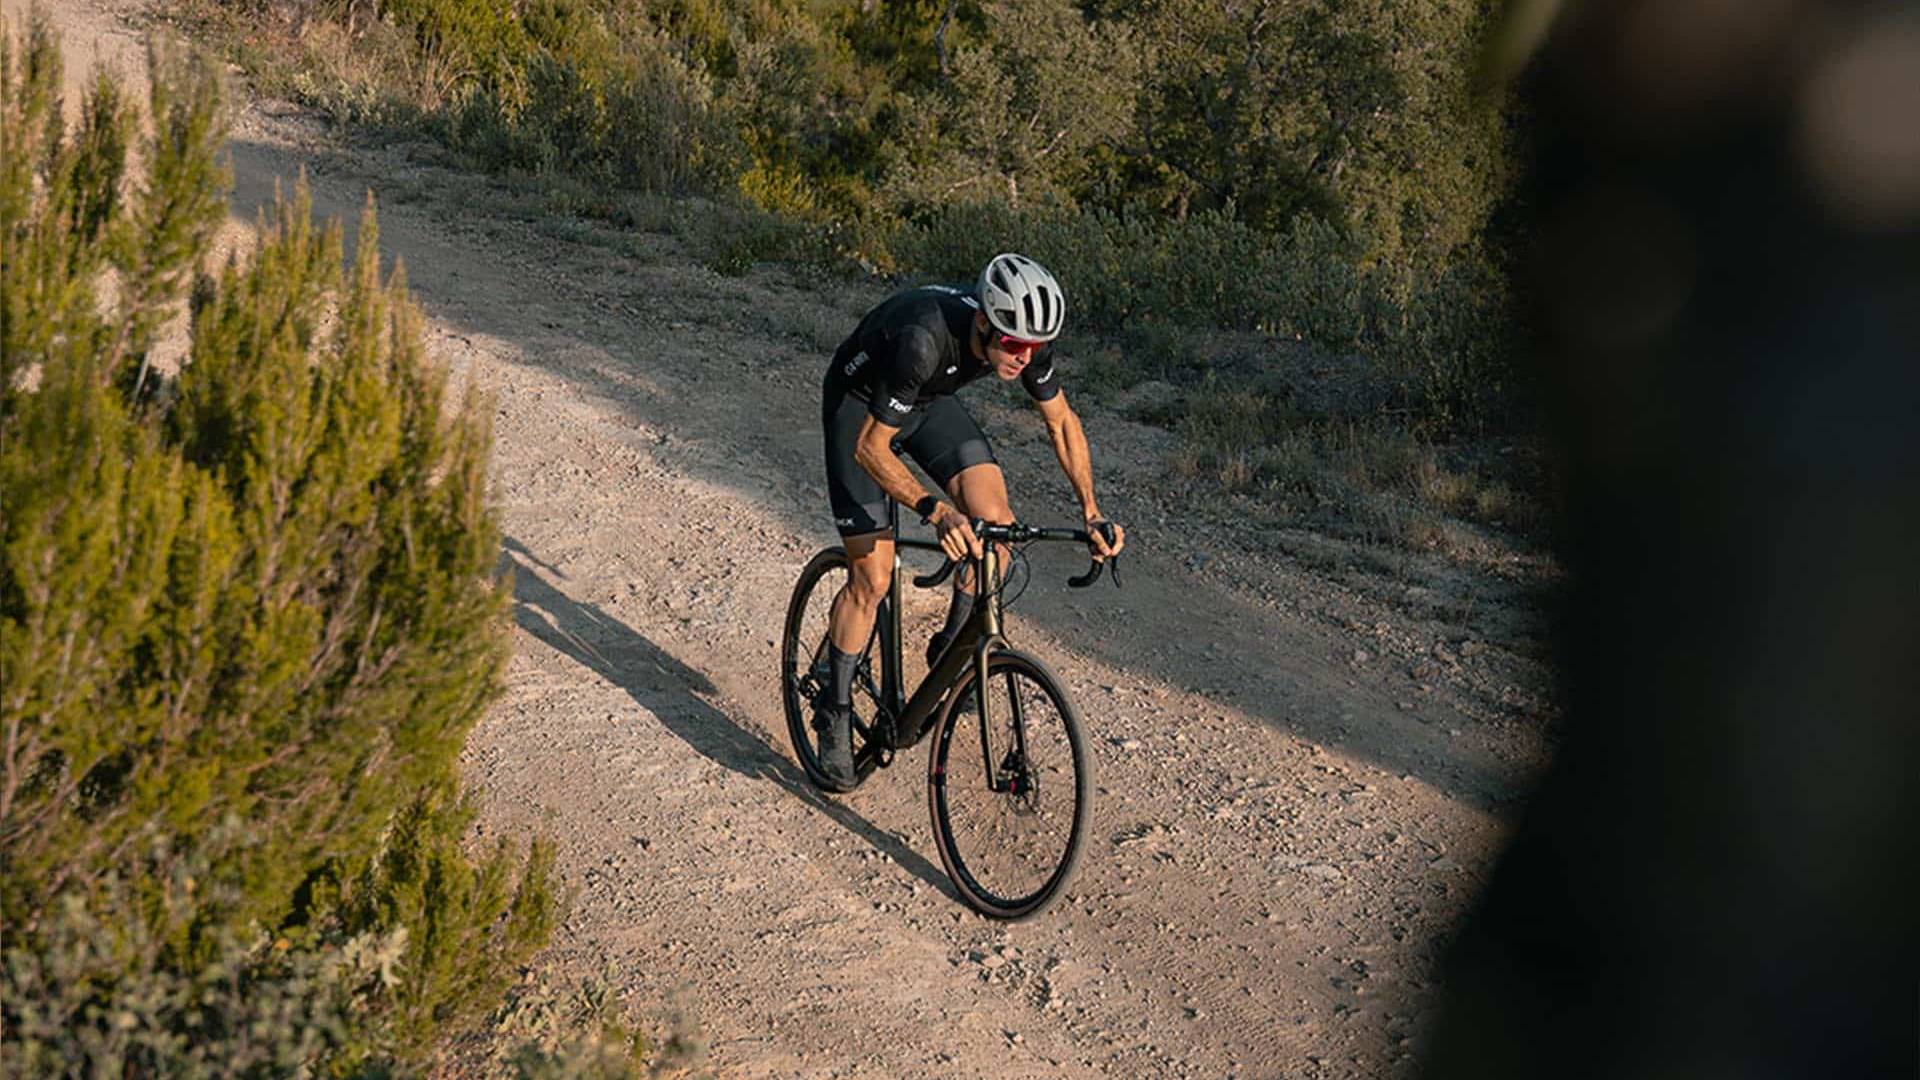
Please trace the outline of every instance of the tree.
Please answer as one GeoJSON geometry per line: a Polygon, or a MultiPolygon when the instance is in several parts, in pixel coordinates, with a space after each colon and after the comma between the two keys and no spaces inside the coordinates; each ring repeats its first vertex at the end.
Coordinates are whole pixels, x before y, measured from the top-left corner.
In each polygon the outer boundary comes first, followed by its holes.
{"type": "Polygon", "coordinates": [[[1117,21],[1090,22],[1070,0],[1003,0],[985,5],[983,37],[951,47],[950,76],[919,95],[909,113],[918,119],[900,141],[889,186],[895,200],[907,210],[936,208],[950,201],[1002,199],[1015,206],[1051,198],[1072,202],[1086,180],[1092,150],[1124,140],[1131,129],[1142,70],[1141,53],[1128,29],[1117,21]]]}
{"type": "MultiPolygon", "coordinates": [[[[323,951],[374,933],[403,943],[393,980],[363,1012],[357,1053],[417,1053],[434,1029],[472,1014],[545,936],[553,908],[544,849],[525,867],[504,847],[474,867],[457,843],[470,814],[458,793],[457,751],[501,683],[509,592],[493,575],[500,543],[486,494],[487,407],[474,391],[449,408],[446,378],[424,355],[421,318],[398,269],[383,279],[371,206],[360,224],[358,265],[343,273],[340,228],[314,228],[304,190],[264,219],[250,257],[203,272],[227,187],[220,88],[210,66],[152,48],[149,124],[141,125],[112,77],[95,77],[71,138],[63,126],[58,43],[37,19],[20,41],[0,28],[0,513],[0,943],[16,972],[42,952],[66,905],[98,905],[123,921],[119,939],[156,942],[144,955],[101,954],[130,969],[81,972],[72,1025],[106,1024],[133,968],[192,976],[264,930],[323,951]],[[190,347],[176,374],[153,362],[159,333],[192,283],[190,347]]],[[[163,1023],[192,1025],[190,999],[163,1023]]]]}
{"type": "Polygon", "coordinates": [[[1405,275],[1437,269],[1474,244],[1509,183],[1505,116],[1496,103],[1476,99],[1471,83],[1474,60],[1492,14],[1484,0],[1312,0],[1296,4],[1265,0],[1206,0],[1200,3],[1149,2],[1134,15],[1135,25],[1159,50],[1158,74],[1142,100],[1140,151],[1165,167],[1161,184],[1183,203],[1219,208],[1231,205],[1243,219],[1270,233],[1283,232],[1296,215],[1309,214],[1353,233],[1369,263],[1405,275]]]}

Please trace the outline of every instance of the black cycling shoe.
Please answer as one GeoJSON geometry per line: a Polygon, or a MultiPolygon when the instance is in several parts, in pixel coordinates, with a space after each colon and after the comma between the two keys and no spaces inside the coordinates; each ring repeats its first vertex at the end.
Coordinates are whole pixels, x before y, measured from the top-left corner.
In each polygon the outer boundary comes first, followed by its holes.
{"type": "Polygon", "coordinates": [[[821,771],[833,786],[849,790],[858,783],[858,775],[854,765],[852,751],[851,713],[848,708],[816,703],[813,725],[817,732],[817,757],[821,771]]]}

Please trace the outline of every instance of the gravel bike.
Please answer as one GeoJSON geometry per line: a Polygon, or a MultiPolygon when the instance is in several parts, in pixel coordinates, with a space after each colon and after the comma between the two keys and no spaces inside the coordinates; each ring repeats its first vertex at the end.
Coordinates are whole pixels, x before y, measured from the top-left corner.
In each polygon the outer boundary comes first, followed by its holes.
{"type": "MultiPolygon", "coordinates": [[[[812,784],[831,792],[849,791],[929,734],[928,799],[936,843],[946,870],[964,903],[988,917],[1011,920],[1035,915],[1056,897],[1074,869],[1088,826],[1091,763],[1068,691],[1039,659],[1008,646],[1002,621],[1014,573],[1004,573],[1003,561],[1025,568],[1022,546],[1037,541],[1092,542],[1085,530],[971,523],[984,554],[966,559],[979,592],[973,613],[910,695],[903,690],[901,550],[943,552],[938,543],[899,537],[899,505],[889,503],[889,528],[895,540],[894,573],[855,671],[852,722],[856,780],[845,788],[834,784],[820,768],[812,703],[830,683],[827,636],[830,608],[850,573],[850,559],[838,545],[818,552],[802,570],[788,606],[781,657],[782,695],[794,750],[812,784]]],[[[917,587],[941,586],[960,564],[948,558],[938,570],[912,579],[917,587]]],[[[1089,571],[1068,581],[1076,589],[1094,585],[1108,565],[1096,559],[1089,571]]]]}

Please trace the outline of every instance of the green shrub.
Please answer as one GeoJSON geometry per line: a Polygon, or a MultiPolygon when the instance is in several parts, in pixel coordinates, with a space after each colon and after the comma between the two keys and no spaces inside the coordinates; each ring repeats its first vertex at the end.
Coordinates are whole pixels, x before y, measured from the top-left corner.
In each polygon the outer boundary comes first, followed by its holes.
{"type": "Polygon", "coordinates": [[[450,143],[488,168],[565,175],[612,187],[672,193],[707,190],[730,172],[739,153],[734,138],[715,115],[711,90],[706,81],[675,58],[657,37],[642,37],[616,52],[606,43],[592,49],[536,48],[526,60],[522,74],[511,86],[484,86],[445,113],[450,143]]]}
{"type": "Polygon", "coordinates": [[[1362,340],[1380,297],[1376,285],[1358,269],[1355,249],[1331,227],[1308,220],[1298,221],[1286,237],[1267,237],[1224,212],[1203,212],[1168,220],[1146,212],[1124,215],[1098,209],[1076,210],[1054,205],[1022,210],[995,203],[949,205],[906,229],[898,244],[902,261],[932,273],[967,280],[997,251],[1019,250],[1043,262],[1063,280],[1075,325],[1113,333],[1152,323],[1201,328],[1264,331],[1304,339],[1329,348],[1351,348],[1362,340]]]}
{"type": "MultiPolygon", "coordinates": [[[[189,972],[168,960],[165,927],[157,927],[143,897],[153,896],[152,881],[136,890],[111,872],[101,879],[91,898],[69,893],[44,914],[30,943],[8,947],[0,974],[6,1025],[4,1048],[10,1075],[159,1075],[185,1077],[290,1075],[349,1044],[352,1014],[384,989],[404,948],[404,933],[367,934],[335,948],[297,950],[265,937],[243,942],[223,936],[207,961],[189,972]]],[[[196,873],[210,869],[204,858],[174,862],[162,842],[131,860],[138,874],[152,874],[172,861],[158,896],[164,909],[176,915],[198,903],[196,873]]]]}
{"type": "Polygon", "coordinates": [[[473,867],[459,845],[469,817],[457,797],[459,747],[501,684],[509,593],[493,576],[500,541],[485,491],[488,408],[473,392],[448,409],[445,376],[425,358],[421,317],[398,272],[382,279],[373,210],[362,219],[358,266],[344,274],[340,228],[315,229],[305,193],[275,207],[249,257],[195,276],[225,211],[220,88],[209,66],[154,49],[147,135],[112,78],[96,77],[71,135],[61,127],[59,48],[38,19],[19,40],[0,32],[0,412],[0,834],[0,952],[52,962],[62,919],[87,911],[139,950],[94,952],[72,1020],[94,1023],[152,974],[159,1000],[231,965],[263,930],[316,950],[372,935],[398,949],[394,976],[333,1046],[347,1058],[416,1058],[438,1029],[472,1017],[546,935],[554,907],[544,847],[527,862],[503,848],[473,867]],[[190,345],[177,373],[155,360],[159,333],[192,282],[190,345]],[[178,892],[172,883],[188,854],[198,867],[178,892]],[[135,147],[145,175],[130,181],[127,160],[135,147]]]}
{"type": "Polygon", "coordinates": [[[407,809],[378,861],[431,867],[425,883],[439,894],[426,902],[422,882],[384,871],[355,882],[350,903],[274,934],[219,929],[207,937],[200,964],[178,964],[169,942],[215,895],[231,890],[216,871],[224,852],[262,842],[256,830],[229,819],[206,831],[194,850],[175,850],[159,830],[148,830],[121,868],[104,874],[88,895],[66,892],[41,918],[33,933],[0,956],[0,1017],[7,1024],[0,1050],[19,1075],[282,1076],[324,1065],[336,1076],[411,1073],[437,1035],[485,1012],[501,995],[507,975],[545,935],[548,848],[537,849],[534,867],[512,891],[502,888],[518,862],[501,851],[477,870],[457,853],[457,840],[468,818],[422,801],[407,809]],[[501,931],[489,945],[477,947],[472,936],[495,923],[501,931]],[[464,987],[447,986],[444,972],[468,966],[464,987]]]}

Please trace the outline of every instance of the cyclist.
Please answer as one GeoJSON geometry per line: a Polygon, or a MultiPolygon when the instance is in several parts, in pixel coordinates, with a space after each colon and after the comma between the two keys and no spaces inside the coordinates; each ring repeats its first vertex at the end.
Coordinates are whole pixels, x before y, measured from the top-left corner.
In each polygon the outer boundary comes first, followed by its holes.
{"type": "MultiPolygon", "coordinates": [[[[1095,498],[1089,450],[1081,424],[1056,381],[1052,345],[1064,324],[1064,296],[1054,276],[1033,260],[1011,252],[990,259],[972,291],[952,286],[927,286],[896,293],[869,312],[837,350],[823,382],[822,416],[831,509],[852,565],[849,580],[832,605],[829,635],[832,681],[814,708],[822,769],[838,783],[853,783],[850,718],[852,680],[891,580],[894,540],[886,531],[888,498],[911,507],[936,529],[943,549],[955,560],[982,553],[968,519],[1012,523],[1004,476],[985,435],[954,395],[960,387],[990,373],[1003,381],[1019,380],[1039,409],[1058,459],[1081,505],[1099,560],[1120,553],[1125,533],[1114,525],[1109,542],[1095,498]],[[953,501],[923,489],[897,455],[902,447],[953,501]]],[[[959,573],[945,624],[928,644],[929,667],[973,612],[975,583],[959,573]]]]}

